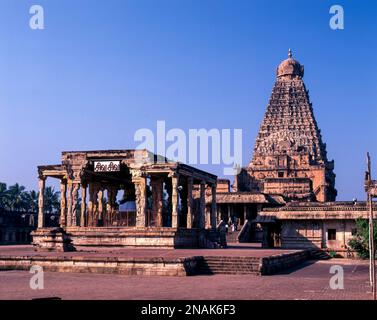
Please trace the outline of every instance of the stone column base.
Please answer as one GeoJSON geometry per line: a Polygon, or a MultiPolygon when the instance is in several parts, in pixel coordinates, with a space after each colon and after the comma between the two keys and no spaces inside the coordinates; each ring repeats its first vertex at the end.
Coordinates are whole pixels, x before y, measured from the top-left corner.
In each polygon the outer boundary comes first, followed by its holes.
{"type": "Polygon", "coordinates": [[[71,241],[64,230],[61,228],[39,228],[31,233],[33,239],[33,245],[36,251],[58,251],[62,252],[69,251],[75,251],[75,248],[71,245],[71,241]]]}

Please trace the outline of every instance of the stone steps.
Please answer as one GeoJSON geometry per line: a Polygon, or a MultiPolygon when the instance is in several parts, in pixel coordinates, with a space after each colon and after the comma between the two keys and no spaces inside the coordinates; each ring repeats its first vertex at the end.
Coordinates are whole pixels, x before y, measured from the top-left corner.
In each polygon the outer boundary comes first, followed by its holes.
{"type": "Polygon", "coordinates": [[[259,275],[261,274],[260,269],[261,269],[260,262],[260,258],[246,257],[204,257],[199,262],[198,260],[197,274],[250,274],[259,275]]]}
{"type": "Polygon", "coordinates": [[[328,260],[332,258],[329,255],[329,254],[322,250],[318,249],[315,249],[310,251],[310,259],[315,260],[328,260]]]}

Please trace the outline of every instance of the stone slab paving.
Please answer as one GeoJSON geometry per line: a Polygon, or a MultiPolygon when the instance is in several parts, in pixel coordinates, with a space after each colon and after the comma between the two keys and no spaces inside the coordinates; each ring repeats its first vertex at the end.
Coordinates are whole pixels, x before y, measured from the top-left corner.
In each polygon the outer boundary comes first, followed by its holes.
{"type": "Polygon", "coordinates": [[[250,275],[222,275],[183,277],[133,276],[95,274],[60,273],[45,273],[44,290],[30,290],[29,283],[31,274],[25,271],[0,271],[0,299],[27,299],[53,297],[59,297],[63,299],[157,299],[161,300],[188,299],[324,299],[344,299],[348,300],[365,299],[370,299],[368,280],[368,262],[334,259],[329,261],[307,262],[298,269],[286,271],[277,275],[261,277],[250,275]],[[334,275],[329,273],[331,265],[339,265],[344,268],[345,284],[344,290],[332,290],[329,286],[330,278],[334,275]]]}

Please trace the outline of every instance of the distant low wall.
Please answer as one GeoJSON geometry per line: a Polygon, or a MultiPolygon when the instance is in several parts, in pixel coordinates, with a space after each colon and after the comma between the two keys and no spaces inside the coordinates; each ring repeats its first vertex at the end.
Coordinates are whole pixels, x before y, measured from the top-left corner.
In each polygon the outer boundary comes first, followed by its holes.
{"type": "Polygon", "coordinates": [[[302,263],[309,258],[310,254],[308,250],[303,250],[305,251],[300,251],[291,253],[287,253],[274,256],[266,257],[261,258],[261,267],[260,271],[261,275],[273,274],[283,270],[291,268],[298,265],[302,263]]]}
{"type": "Polygon", "coordinates": [[[299,251],[291,253],[287,253],[274,256],[266,257],[205,256],[197,256],[167,259],[160,257],[140,258],[120,257],[100,257],[86,254],[67,257],[58,255],[4,256],[0,256],[0,270],[25,270],[29,271],[32,266],[36,265],[42,267],[44,271],[55,272],[93,273],[112,274],[135,275],[162,276],[187,276],[208,273],[203,271],[209,271],[210,274],[243,274],[266,275],[275,273],[295,266],[306,260],[309,256],[308,251],[299,251]],[[208,268],[203,270],[203,264],[208,268]]]}
{"type": "Polygon", "coordinates": [[[123,258],[119,257],[115,258],[83,257],[45,257],[41,256],[35,257],[24,257],[20,256],[16,257],[8,256],[10,257],[0,257],[0,270],[24,270],[29,271],[32,266],[35,265],[42,267],[44,271],[53,272],[95,273],[106,274],[140,275],[157,276],[185,276],[194,274],[196,267],[196,258],[181,258],[169,260],[161,258],[123,258]]]}

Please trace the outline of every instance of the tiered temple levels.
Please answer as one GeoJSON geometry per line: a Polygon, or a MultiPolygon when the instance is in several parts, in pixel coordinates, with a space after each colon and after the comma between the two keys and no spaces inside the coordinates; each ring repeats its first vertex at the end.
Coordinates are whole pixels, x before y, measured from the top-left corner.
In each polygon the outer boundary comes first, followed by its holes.
{"type": "Polygon", "coordinates": [[[303,81],[304,68],[299,62],[292,58],[292,54],[289,50],[289,57],[280,64],[277,69],[277,78],[268,105],[267,109],[256,140],[252,162],[241,173],[237,178],[235,186],[238,191],[253,191],[268,194],[281,194],[288,200],[334,201],[336,197],[334,166],[334,162],[327,159],[326,146],[322,141],[321,134],[314,117],[312,105],[310,101],[308,92],[303,81]]]}

